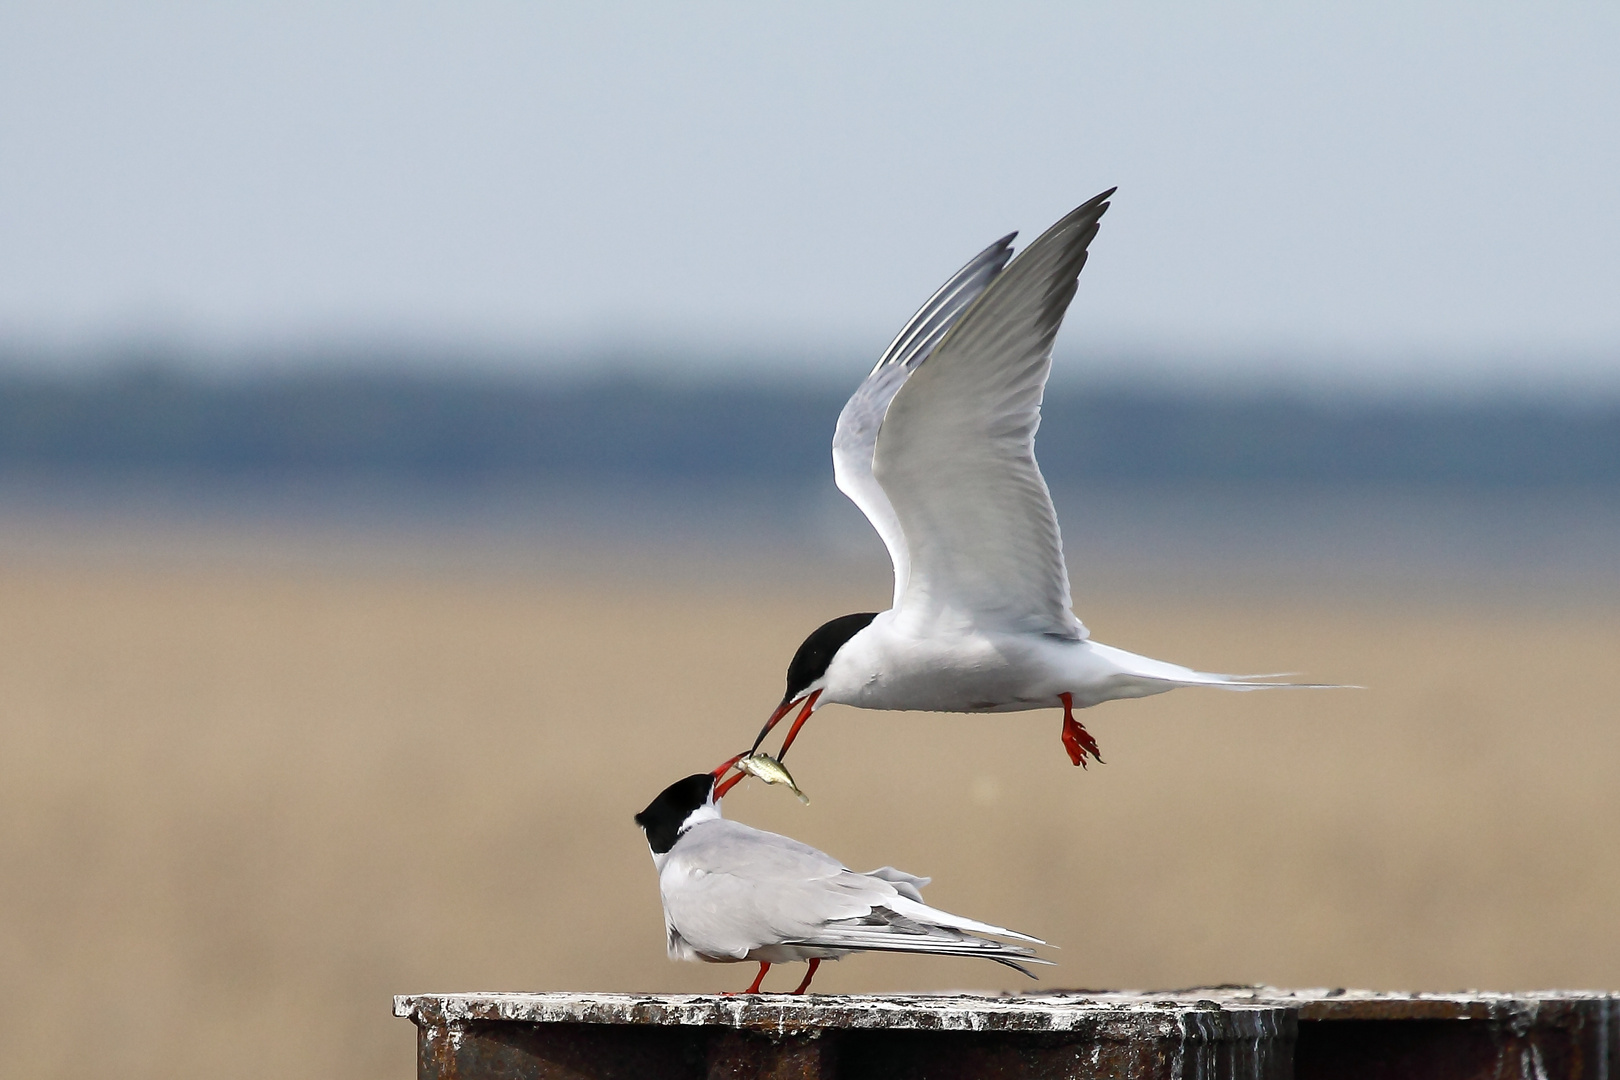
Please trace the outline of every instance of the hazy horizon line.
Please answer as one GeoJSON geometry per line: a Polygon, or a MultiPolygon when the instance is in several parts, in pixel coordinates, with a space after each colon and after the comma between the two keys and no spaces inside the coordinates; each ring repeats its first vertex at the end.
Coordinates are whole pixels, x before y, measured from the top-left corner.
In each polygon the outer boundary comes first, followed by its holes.
{"type": "MultiPolygon", "coordinates": [[[[764,385],[855,386],[883,347],[866,342],[705,342],[691,338],[566,338],[505,343],[378,333],[224,341],[185,335],[132,335],[74,342],[0,333],[0,377],[42,377],[75,381],[164,372],[180,378],[227,382],[343,376],[565,384],[618,380],[652,383],[730,381],[764,385]]],[[[1528,349],[1507,347],[1484,355],[1418,347],[1350,350],[1278,346],[1185,348],[1101,341],[1058,345],[1052,377],[1053,387],[1138,388],[1199,396],[1344,396],[1374,400],[1409,394],[1432,399],[1515,398],[1566,400],[1620,399],[1620,350],[1528,349]]]]}

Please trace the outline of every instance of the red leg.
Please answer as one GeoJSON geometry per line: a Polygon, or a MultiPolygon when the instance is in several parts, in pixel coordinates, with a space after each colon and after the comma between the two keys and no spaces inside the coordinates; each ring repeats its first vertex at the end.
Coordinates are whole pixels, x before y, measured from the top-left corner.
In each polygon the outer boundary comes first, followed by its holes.
{"type": "Polygon", "coordinates": [[[821,962],[819,958],[814,958],[809,961],[808,969],[803,980],[795,990],[790,993],[795,995],[801,995],[805,994],[821,962]]]}
{"type": "Polygon", "coordinates": [[[784,758],[787,751],[801,728],[814,711],[818,699],[822,691],[818,689],[807,698],[803,707],[791,728],[777,756],[778,763],[784,758]]]}
{"type": "Polygon", "coordinates": [[[760,989],[763,979],[772,965],[768,962],[760,962],[760,969],[754,980],[747,989],[741,992],[744,994],[756,994],[760,993],[760,989]]]}
{"type": "Polygon", "coordinates": [[[1103,764],[1098,745],[1094,738],[1073,716],[1072,694],[1064,693],[1059,695],[1064,707],[1064,723],[1062,733],[1062,742],[1073,764],[1086,767],[1088,755],[1103,764]]]}

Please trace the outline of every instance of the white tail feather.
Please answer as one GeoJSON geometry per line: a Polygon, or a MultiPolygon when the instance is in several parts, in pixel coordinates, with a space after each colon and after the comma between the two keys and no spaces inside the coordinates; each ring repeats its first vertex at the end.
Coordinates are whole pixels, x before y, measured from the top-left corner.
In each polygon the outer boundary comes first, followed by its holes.
{"type": "Polygon", "coordinates": [[[896,913],[919,922],[941,926],[960,931],[1006,937],[1041,945],[1048,944],[1043,940],[1002,927],[955,915],[901,896],[889,905],[896,913]]]}

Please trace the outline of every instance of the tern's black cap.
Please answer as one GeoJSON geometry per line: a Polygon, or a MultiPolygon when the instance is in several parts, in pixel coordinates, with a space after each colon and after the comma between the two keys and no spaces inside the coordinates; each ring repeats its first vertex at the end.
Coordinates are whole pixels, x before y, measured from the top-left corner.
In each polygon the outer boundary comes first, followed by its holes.
{"type": "Polygon", "coordinates": [[[656,854],[666,853],[672,848],[678,837],[680,828],[693,811],[707,803],[715,781],[711,773],[696,773],[672,784],[656,797],[634,820],[645,831],[650,848],[656,854]]]}
{"type": "Polygon", "coordinates": [[[841,647],[876,618],[877,613],[857,613],[839,617],[824,624],[811,633],[801,645],[790,662],[787,673],[787,688],[782,704],[795,700],[808,686],[824,675],[833,658],[841,647]]]}

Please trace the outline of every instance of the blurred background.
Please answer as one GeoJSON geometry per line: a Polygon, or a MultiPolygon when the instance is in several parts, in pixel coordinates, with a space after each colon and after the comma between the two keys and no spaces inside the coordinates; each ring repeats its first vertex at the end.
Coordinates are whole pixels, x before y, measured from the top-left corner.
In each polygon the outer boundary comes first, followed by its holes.
{"type": "MultiPolygon", "coordinates": [[[[1287,670],[1365,690],[1255,695],[1180,694],[1103,706],[1087,717],[1109,764],[1083,773],[1066,764],[1055,713],[979,718],[822,711],[794,754],[810,807],[751,781],[727,800],[731,816],[794,834],[861,868],[889,863],[934,876],[931,901],[1059,944],[1042,986],[1129,988],[1236,982],[1426,990],[1620,986],[1620,733],[1612,691],[1620,640],[1620,13],[1600,5],[996,5],[145,4],[15,3],[0,8],[0,1021],[4,1076],[410,1076],[415,1032],[389,1014],[394,992],[570,989],[704,991],[741,987],[751,971],[667,962],[655,878],[633,815],[667,783],[740,749],[775,703],[792,649],[824,619],[888,601],[882,545],[832,486],[828,443],[839,406],[908,315],[970,255],[1013,228],[1026,240],[1097,190],[1119,185],[1059,344],[1037,449],[1062,518],[1078,611],[1101,641],[1217,671],[1287,670]]],[[[865,956],[823,970],[820,990],[1014,989],[1022,981],[990,964],[865,956]]]]}

